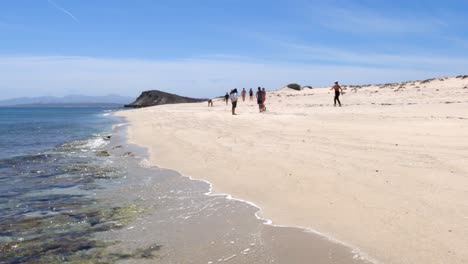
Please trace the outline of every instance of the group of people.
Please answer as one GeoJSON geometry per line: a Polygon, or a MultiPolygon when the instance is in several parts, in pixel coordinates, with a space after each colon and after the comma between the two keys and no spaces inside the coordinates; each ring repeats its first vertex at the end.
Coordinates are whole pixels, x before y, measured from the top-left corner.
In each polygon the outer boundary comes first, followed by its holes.
{"type": "MultiPolygon", "coordinates": [[[[232,106],[232,115],[236,115],[235,111],[237,106],[238,97],[238,93],[237,88],[235,88],[225,95],[224,98],[226,105],[228,104],[230,98],[232,106]]],[[[257,103],[259,107],[259,112],[264,112],[266,109],[265,104],[266,96],[266,92],[265,88],[258,87],[258,91],[256,93],[257,103]]],[[[241,93],[241,97],[243,102],[244,102],[247,94],[247,92],[244,87],[241,93]]],[[[252,88],[250,88],[249,93],[250,101],[253,101],[253,92],[252,88]]]]}
{"type": "MultiPolygon", "coordinates": [[[[224,99],[227,106],[230,98],[232,106],[232,115],[236,115],[235,111],[237,106],[238,96],[238,92],[236,88],[225,94],[224,99]]],[[[259,108],[259,112],[263,112],[266,111],[265,103],[266,97],[266,92],[265,88],[258,87],[258,90],[255,95],[259,108]]],[[[341,108],[341,103],[339,97],[343,92],[343,90],[336,80],[334,84],[330,90],[334,90],[335,94],[334,99],[334,107],[338,103],[341,108]]],[[[247,93],[247,92],[244,87],[241,93],[241,98],[244,103],[247,93]]],[[[250,87],[249,93],[250,101],[253,101],[253,91],[250,87]]],[[[212,100],[209,100],[208,103],[209,106],[213,106],[212,100]]]]}

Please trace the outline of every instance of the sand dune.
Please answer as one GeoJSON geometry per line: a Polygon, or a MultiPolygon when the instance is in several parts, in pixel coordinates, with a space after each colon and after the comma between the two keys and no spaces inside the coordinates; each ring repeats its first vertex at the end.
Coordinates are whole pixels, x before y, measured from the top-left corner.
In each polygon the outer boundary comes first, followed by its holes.
{"type": "Polygon", "coordinates": [[[262,208],[262,215],[277,224],[310,228],[352,245],[383,263],[468,263],[468,77],[456,77],[392,84],[357,86],[347,86],[342,99],[343,107],[333,107],[333,95],[326,89],[315,88],[298,91],[285,88],[268,93],[266,104],[268,111],[260,115],[254,101],[239,102],[236,116],[230,115],[230,107],[217,99],[211,109],[205,103],[169,105],[119,112],[128,119],[131,125],[128,132],[130,142],[149,147],[151,164],[177,170],[183,174],[213,182],[215,192],[228,193],[238,198],[251,201],[262,208]]]}

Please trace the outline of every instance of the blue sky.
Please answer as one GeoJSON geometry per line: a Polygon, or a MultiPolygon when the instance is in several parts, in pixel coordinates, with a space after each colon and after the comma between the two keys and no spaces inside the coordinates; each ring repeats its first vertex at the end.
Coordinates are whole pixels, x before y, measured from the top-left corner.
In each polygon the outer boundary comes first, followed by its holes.
{"type": "Polygon", "coordinates": [[[400,0],[388,1],[371,0],[351,1],[262,1],[221,0],[213,1],[102,0],[96,1],[74,0],[1,0],[0,8],[0,99],[24,96],[82,94],[97,95],[116,94],[136,96],[143,90],[158,89],[190,96],[205,97],[219,95],[232,88],[265,86],[269,89],[275,89],[292,82],[315,86],[329,85],[336,79],[346,84],[382,83],[468,73],[468,1],[404,1],[400,0]]]}

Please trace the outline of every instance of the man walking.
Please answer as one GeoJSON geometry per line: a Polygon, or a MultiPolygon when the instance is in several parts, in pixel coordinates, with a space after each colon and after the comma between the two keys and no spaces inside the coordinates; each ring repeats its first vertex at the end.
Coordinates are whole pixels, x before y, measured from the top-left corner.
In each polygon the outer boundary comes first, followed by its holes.
{"type": "Polygon", "coordinates": [[[340,94],[340,90],[342,95],[343,93],[343,91],[341,87],[338,83],[338,81],[335,81],[334,86],[329,90],[334,90],[335,92],[334,102],[334,106],[336,107],[336,103],[338,102],[340,107],[341,107],[341,103],[339,99],[340,94]]]}

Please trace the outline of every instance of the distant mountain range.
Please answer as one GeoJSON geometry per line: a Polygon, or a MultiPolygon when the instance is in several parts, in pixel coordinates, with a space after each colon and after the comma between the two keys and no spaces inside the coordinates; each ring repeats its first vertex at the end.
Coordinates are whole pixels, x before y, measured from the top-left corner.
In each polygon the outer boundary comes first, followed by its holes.
{"type": "Polygon", "coordinates": [[[81,106],[118,105],[124,105],[132,102],[135,98],[117,95],[97,96],[75,95],[67,95],[69,96],[59,97],[48,96],[40,97],[26,97],[16,98],[4,100],[0,100],[0,106],[72,106],[77,105],[81,106]]]}

